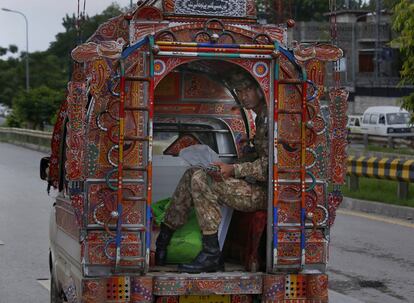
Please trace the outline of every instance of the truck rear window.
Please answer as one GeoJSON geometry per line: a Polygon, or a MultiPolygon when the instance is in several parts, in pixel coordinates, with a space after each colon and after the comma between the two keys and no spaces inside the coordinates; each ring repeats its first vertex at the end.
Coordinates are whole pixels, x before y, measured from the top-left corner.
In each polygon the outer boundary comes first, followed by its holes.
{"type": "Polygon", "coordinates": [[[213,128],[205,125],[175,124],[155,124],[154,127],[153,150],[153,155],[161,155],[165,153],[171,146],[173,144],[181,137],[192,138],[200,144],[204,144],[207,145],[216,152],[218,153],[217,143],[214,130],[213,128]]]}

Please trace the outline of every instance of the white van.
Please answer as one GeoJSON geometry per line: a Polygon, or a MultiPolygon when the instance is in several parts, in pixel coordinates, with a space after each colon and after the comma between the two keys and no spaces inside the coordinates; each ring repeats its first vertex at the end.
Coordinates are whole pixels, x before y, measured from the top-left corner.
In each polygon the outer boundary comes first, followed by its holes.
{"type": "Polygon", "coordinates": [[[362,120],[362,116],[358,115],[350,115],[348,116],[347,127],[348,131],[353,134],[356,133],[362,133],[361,124],[362,120]]]}
{"type": "Polygon", "coordinates": [[[371,135],[385,136],[402,137],[414,137],[414,127],[410,123],[410,116],[409,112],[396,106],[373,106],[375,107],[370,107],[364,112],[361,126],[362,132],[371,135]]]}

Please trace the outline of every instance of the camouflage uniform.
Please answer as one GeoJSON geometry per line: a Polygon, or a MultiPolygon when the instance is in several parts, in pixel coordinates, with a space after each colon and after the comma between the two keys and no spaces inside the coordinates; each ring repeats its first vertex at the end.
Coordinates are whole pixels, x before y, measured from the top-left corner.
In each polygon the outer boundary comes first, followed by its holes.
{"type": "Polygon", "coordinates": [[[235,164],[234,169],[235,177],[217,181],[207,174],[203,169],[197,168],[191,168],[186,171],[180,181],[172,197],[170,205],[166,212],[164,223],[171,228],[176,229],[182,226],[187,220],[187,216],[191,208],[194,207],[200,227],[204,234],[208,234],[217,232],[221,219],[221,205],[226,205],[237,210],[247,212],[259,210],[263,210],[267,208],[267,187],[268,165],[267,110],[265,106],[255,120],[256,128],[256,134],[254,140],[254,144],[256,152],[254,161],[235,164]]]}

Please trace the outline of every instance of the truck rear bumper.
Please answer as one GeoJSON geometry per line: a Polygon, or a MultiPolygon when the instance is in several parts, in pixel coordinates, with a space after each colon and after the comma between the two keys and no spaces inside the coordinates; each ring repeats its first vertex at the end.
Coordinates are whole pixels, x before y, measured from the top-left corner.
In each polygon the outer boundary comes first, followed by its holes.
{"type": "Polygon", "coordinates": [[[274,274],[235,272],[193,274],[178,274],[159,272],[161,273],[150,273],[145,276],[122,276],[94,279],[83,279],[82,284],[82,298],[72,303],[135,303],[166,302],[171,303],[188,302],[188,296],[203,296],[203,302],[208,302],[209,295],[217,302],[218,295],[222,295],[223,302],[232,302],[246,303],[253,302],[253,297],[261,298],[261,302],[272,303],[328,303],[328,277],[324,274],[274,274]]]}

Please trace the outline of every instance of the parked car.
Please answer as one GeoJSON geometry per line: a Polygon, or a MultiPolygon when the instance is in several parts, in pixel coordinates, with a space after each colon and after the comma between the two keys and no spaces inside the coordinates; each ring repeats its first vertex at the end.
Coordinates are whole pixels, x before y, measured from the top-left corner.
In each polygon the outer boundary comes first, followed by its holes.
{"type": "Polygon", "coordinates": [[[8,107],[2,104],[0,104],[0,117],[4,116],[4,112],[6,111],[7,108],[8,107]]]}
{"type": "Polygon", "coordinates": [[[0,117],[6,117],[10,115],[12,110],[12,109],[7,106],[8,105],[0,104],[0,117]]]}
{"type": "Polygon", "coordinates": [[[5,116],[3,117],[7,117],[12,113],[12,109],[8,108],[7,107],[4,111],[3,115],[5,116]]]}
{"type": "Polygon", "coordinates": [[[407,111],[396,106],[373,106],[375,107],[370,107],[364,112],[361,127],[362,132],[371,135],[385,136],[402,137],[414,137],[414,127],[410,123],[410,113],[407,111]]]}
{"type": "Polygon", "coordinates": [[[362,116],[358,115],[349,115],[348,117],[347,128],[349,133],[362,133],[361,124],[362,120],[362,116]]]}

